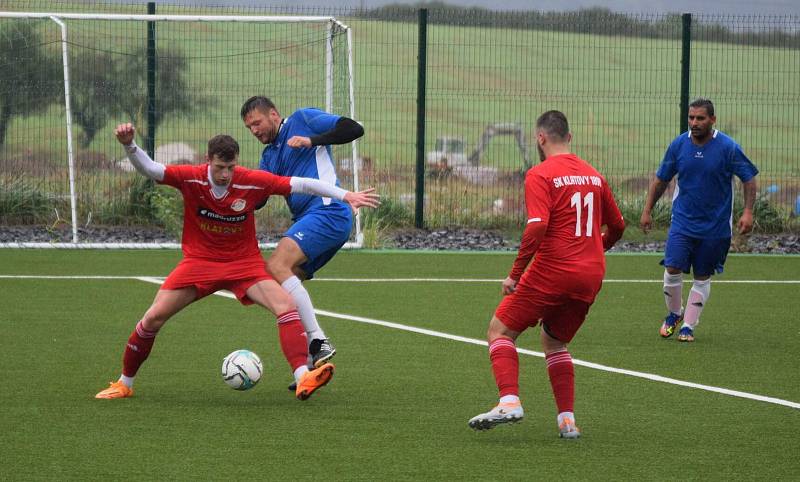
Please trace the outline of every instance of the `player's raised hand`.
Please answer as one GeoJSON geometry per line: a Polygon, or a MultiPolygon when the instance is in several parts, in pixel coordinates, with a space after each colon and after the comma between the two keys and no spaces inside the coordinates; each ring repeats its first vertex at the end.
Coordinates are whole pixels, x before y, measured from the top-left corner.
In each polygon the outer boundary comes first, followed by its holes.
{"type": "Polygon", "coordinates": [[[293,136],[288,140],[286,144],[290,147],[295,148],[309,148],[313,146],[309,137],[299,136],[293,136]]]}
{"type": "Polygon", "coordinates": [[[351,205],[351,207],[355,210],[361,207],[368,207],[375,208],[380,205],[380,195],[375,192],[375,188],[371,188],[366,190],[358,192],[349,192],[344,196],[343,200],[351,205]]]}
{"type": "Polygon", "coordinates": [[[123,123],[125,124],[120,124],[115,128],[114,133],[118,140],[122,145],[129,145],[133,141],[135,133],[135,127],[130,123],[123,123]]]}

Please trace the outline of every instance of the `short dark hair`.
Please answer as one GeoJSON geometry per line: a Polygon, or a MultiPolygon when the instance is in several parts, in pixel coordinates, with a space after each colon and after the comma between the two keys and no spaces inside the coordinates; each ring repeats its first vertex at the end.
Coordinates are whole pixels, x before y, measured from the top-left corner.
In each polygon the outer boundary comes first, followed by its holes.
{"type": "Polygon", "coordinates": [[[253,96],[244,103],[241,109],[241,117],[243,120],[246,115],[255,110],[258,110],[265,114],[269,113],[270,109],[274,109],[277,111],[275,104],[268,98],[263,96],[253,96]]]}
{"type": "Polygon", "coordinates": [[[230,136],[225,134],[221,134],[215,136],[208,141],[208,150],[207,154],[209,158],[213,160],[214,156],[226,162],[230,162],[236,159],[239,153],[239,146],[236,140],[230,136]]]}
{"type": "Polygon", "coordinates": [[[705,108],[709,117],[714,117],[715,115],[714,105],[710,99],[700,97],[695,99],[689,104],[689,108],[705,108]]]}
{"type": "Polygon", "coordinates": [[[569,125],[566,116],[562,112],[555,110],[551,110],[540,115],[536,122],[536,130],[544,131],[547,136],[559,140],[563,141],[567,139],[569,132],[569,125]]]}

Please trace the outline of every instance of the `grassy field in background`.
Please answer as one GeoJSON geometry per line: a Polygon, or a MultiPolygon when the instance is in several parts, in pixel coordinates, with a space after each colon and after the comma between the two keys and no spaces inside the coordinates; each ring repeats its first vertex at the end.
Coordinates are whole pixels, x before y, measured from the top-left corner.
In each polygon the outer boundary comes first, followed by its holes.
{"type": "MultiPolygon", "coordinates": [[[[679,123],[680,42],[675,40],[599,36],[536,30],[490,29],[431,25],[429,31],[428,67],[428,133],[425,141],[429,150],[438,135],[463,136],[472,150],[487,123],[520,121],[530,141],[535,116],[549,107],[567,111],[575,133],[574,148],[610,174],[653,171],[679,123]]],[[[171,118],[158,131],[158,144],[182,141],[202,149],[203,142],[214,133],[226,131],[243,141],[243,159],[258,159],[259,143],[253,142],[237,115],[243,100],[255,93],[272,94],[284,114],[304,105],[321,103],[322,92],[297,92],[290,94],[292,81],[304,86],[313,80],[300,77],[321,74],[323,68],[302,72],[291,66],[321,60],[313,26],[259,26],[224,23],[204,24],[158,23],[158,31],[163,43],[179,39],[191,62],[192,89],[211,98],[210,104],[189,118],[171,118]],[[293,37],[301,40],[299,46],[287,47],[293,37]],[[276,92],[277,77],[286,78],[276,92]]],[[[719,128],[731,130],[748,153],[758,160],[764,175],[799,174],[790,149],[799,140],[791,127],[797,122],[796,110],[776,107],[793,94],[793,50],[774,48],[754,48],[696,40],[693,44],[697,74],[692,79],[693,95],[726,95],[718,100],[719,128]],[[747,100],[739,103],[731,92],[747,92],[747,100]],[[728,55],[716,55],[723,48],[728,55]]],[[[415,24],[342,18],[354,31],[356,117],[365,124],[368,133],[360,143],[361,154],[372,158],[381,167],[403,168],[413,166],[415,145],[417,28],[415,24]]],[[[93,34],[110,51],[118,44],[143,41],[144,23],[120,22],[107,34],[108,23],[70,22],[75,34],[91,40],[93,34]]],[[[482,163],[506,169],[520,168],[520,155],[511,138],[498,138],[490,144],[482,163]]],[[[39,116],[12,122],[6,155],[29,147],[26,130],[41,125],[51,129],[61,123],[39,116]]],[[[109,131],[122,118],[111,120],[105,132],[89,148],[111,157],[120,156],[109,131]]],[[[56,128],[48,136],[57,159],[66,148],[64,128],[56,128]]],[[[63,108],[54,106],[47,116],[63,117],[63,108]]]]}
{"type": "MultiPolygon", "coordinates": [[[[0,440],[4,448],[0,479],[90,480],[125,477],[148,479],[318,479],[322,474],[330,480],[577,479],[650,480],[789,479],[799,472],[799,409],[585,367],[576,366],[576,412],[584,437],[573,443],[557,439],[554,406],[542,358],[521,354],[521,388],[527,416],[522,424],[476,434],[465,425],[470,417],[493,406],[496,394],[485,346],[359,321],[359,317],[483,341],[489,316],[499,300],[499,282],[513,261],[513,254],[378,252],[342,252],[307,285],[317,309],[331,312],[319,320],[338,348],[334,382],[303,403],[285,390],[291,375],[279,351],[273,317],[216,295],[192,305],[166,325],[138,378],[134,398],[100,402],[91,397],[118,373],[123,343],[158,287],[130,276],[165,276],[180,258],[177,251],[126,251],[0,250],[0,293],[3,348],[0,352],[0,440]],[[251,348],[264,359],[265,377],[249,392],[234,392],[223,383],[218,371],[223,357],[236,348],[251,348]],[[23,276],[73,276],[74,278],[17,278],[23,276]],[[411,277],[431,280],[382,281],[411,277]]],[[[609,255],[607,281],[586,323],[570,346],[574,359],[800,403],[800,338],[796,327],[800,257],[731,256],[713,291],[693,345],[660,339],[657,333],[663,306],[657,255],[609,255]]],[[[521,336],[519,347],[539,351],[535,330],[521,336]]]]}

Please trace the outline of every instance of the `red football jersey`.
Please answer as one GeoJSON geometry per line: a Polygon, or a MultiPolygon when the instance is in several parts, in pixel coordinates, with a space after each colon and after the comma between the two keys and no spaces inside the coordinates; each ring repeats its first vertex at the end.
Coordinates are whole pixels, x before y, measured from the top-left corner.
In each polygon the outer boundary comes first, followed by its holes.
{"type": "Polygon", "coordinates": [[[525,199],[529,223],[545,223],[547,227],[545,235],[535,254],[533,262],[519,282],[534,285],[538,290],[556,295],[566,295],[589,302],[593,301],[600,288],[605,271],[605,260],[601,228],[603,224],[621,225],[622,216],[604,177],[588,163],[573,154],[563,154],[550,157],[528,171],[525,181],[525,199]]]}
{"type": "Polygon", "coordinates": [[[181,191],[184,203],[184,218],[182,240],[182,248],[184,256],[220,261],[239,259],[250,256],[260,256],[255,230],[254,208],[273,194],[285,196],[291,194],[290,178],[276,175],[263,171],[258,171],[236,166],[226,193],[221,199],[216,199],[212,193],[208,174],[209,164],[200,165],[167,165],[162,183],[175,187],[181,191]]]}

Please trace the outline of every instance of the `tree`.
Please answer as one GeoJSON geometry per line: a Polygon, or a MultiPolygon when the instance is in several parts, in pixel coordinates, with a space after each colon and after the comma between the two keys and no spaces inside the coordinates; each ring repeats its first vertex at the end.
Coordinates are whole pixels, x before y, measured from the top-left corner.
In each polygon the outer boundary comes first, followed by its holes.
{"type": "MultiPolygon", "coordinates": [[[[206,101],[192,90],[188,84],[188,61],[179,48],[165,48],[158,50],[156,73],[156,111],[153,119],[156,127],[170,114],[187,115],[202,108],[206,101]]],[[[115,73],[119,87],[116,102],[122,112],[137,125],[137,130],[143,141],[143,145],[147,145],[147,121],[146,46],[141,46],[129,57],[118,63],[115,73]]]]}
{"type": "Polygon", "coordinates": [[[30,21],[6,22],[0,34],[0,148],[4,143],[8,128],[12,119],[16,116],[26,117],[44,111],[63,94],[63,72],[60,59],[44,50],[45,43],[34,22],[30,21]]]}
{"type": "Polygon", "coordinates": [[[115,87],[120,82],[115,73],[119,60],[111,54],[104,52],[89,52],[78,55],[70,55],[70,74],[72,87],[70,93],[73,121],[82,128],[83,133],[78,142],[82,148],[87,148],[91,143],[98,132],[108,123],[108,119],[118,114],[121,110],[115,99],[121,94],[115,87]]]}
{"type": "MultiPolygon", "coordinates": [[[[74,120],[84,131],[80,140],[82,148],[88,147],[97,133],[107,124],[109,118],[122,114],[136,124],[138,132],[146,145],[147,127],[146,48],[142,45],[129,54],[120,54],[92,51],[77,55],[71,65],[73,84],[71,94],[74,120]]],[[[154,120],[156,127],[169,115],[186,115],[199,109],[205,101],[188,86],[188,61],[179,48],[167,48],[159,50],[156,72],[156,109],[154,120]]]]}

